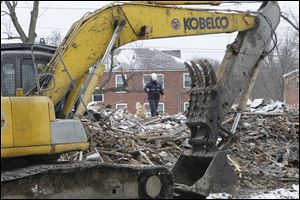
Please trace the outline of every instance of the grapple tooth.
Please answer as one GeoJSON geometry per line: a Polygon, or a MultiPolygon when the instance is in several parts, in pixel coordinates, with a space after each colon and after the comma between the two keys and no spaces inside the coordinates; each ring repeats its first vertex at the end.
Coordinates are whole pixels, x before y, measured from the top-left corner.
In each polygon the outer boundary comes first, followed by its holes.
{"type": "Polygon", "coordinates": [[[214,70],[212,66],[209,61],[205,60],[199,60],[199,63],[202,69],[204,76],[204,83],[205,87],[213,86],[216,85],[217,81],[216,75],[214,70]]]}
{"type": "Polygon", "coordinates": [[[216,85],[217,83],[217,79],[216,74],[214,69],[209,61],[206,60],[204,61],[206,66],[207,66],[210,79],[210,84],[212,85],[216,85]]]}
{"type": "Polygon", "coordinates": [[[206,87],[210,86],[210,81],[209,72],[207,67],[205,63],[201,60],[200,59],[199,63],[202,69],[202,71],[204,75],[204,86],[206,87]]]}
{"type": "Polygon", "coordinates": [[[194,72],[192,68],[189,64],[185,62],[186,63],[184,63],[189,72],[189,73],[191,80],[191,88],[195,87],[196,85],[195,86],[196,81],[194,72]]]}
{"type": "Polygon", "coordinates": [[[196,79],[196,86],[199,87],[203,87],[204,85],[202,72],[201,71],[198,67],[195,62],[192,61],[191,64],[193,65],[191,65],[193,69],[196,79]]]}

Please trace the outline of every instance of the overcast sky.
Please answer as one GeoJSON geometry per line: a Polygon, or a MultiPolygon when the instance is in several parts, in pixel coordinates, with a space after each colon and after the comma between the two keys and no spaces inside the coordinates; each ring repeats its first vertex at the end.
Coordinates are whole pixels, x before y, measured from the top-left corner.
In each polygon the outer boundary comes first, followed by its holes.
{"type": "MultiPolygon", "coordinates": [[[[82,17],[85,13],[93,11],[102,7],[111,1],[53,1],[40,1],[40,6],[39,17],[37,25],[37,32],[38,38],[42,37],[46,37],[50,35],[52,31],[59,31],[63,37],[64,37],[71,25],[82,17]]],[[[190,59],[194,57],[208,57],[217,59],[221,61],[223,57],[226,46],[235,40],[236,33],[232,33],[230,34],[220,34],[197,36],[182,37],[178,38],[162,39],[143,41],[136,42],[125,46],[127,48],[136,47],[147,47],[156,48],[161,50],[172,49],[182,49],[182,57],[185,59],[190,59]]],[[[29,26],[30,13],[32,5],[32,2],[19,2],[17,12],[18,17],[20,24],[24,27],[26,32],[29,26]]],[[[247,10],[257,10],[261,3],[252,3],[236,4],[230,3],[232,4],[221,4],[221,6],[212,8],[247,10]]],[[[287,12],[292,12],[299,17],[299,1],[278,1],[282,11],[287,12]]],[[[2,38],[7,37],[3,33],[8,25],[8,18],[1,16],[1,43],[13,42],[11,41],[3,40],[2,38]]],[[[283,20],[282,20],[277,30],[277,34],[280,39],[288,29],[292,27],[283,20]]],[[[6,6],[2,2],[1,7],[1,11],[6,6]]],[[[195,6],[203,8],[205,6],[195,6]]]]}

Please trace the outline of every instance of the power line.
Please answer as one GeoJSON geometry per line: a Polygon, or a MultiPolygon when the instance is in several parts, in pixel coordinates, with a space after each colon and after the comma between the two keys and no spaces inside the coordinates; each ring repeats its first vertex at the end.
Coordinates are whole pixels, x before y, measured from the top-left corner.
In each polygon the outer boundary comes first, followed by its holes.
{"type": "MultiPolygon", "coordinates": [[[[68,30],[70,29],[66,28],[57,27],[43,26],[39,26],[38,24],[37,29],[39,28],[42,29],[53,29],[54,30],[55,29],[68,30]]],[[[20,26],[29,27],[29,25],[28,25],[22,25],[20,26]]]]}

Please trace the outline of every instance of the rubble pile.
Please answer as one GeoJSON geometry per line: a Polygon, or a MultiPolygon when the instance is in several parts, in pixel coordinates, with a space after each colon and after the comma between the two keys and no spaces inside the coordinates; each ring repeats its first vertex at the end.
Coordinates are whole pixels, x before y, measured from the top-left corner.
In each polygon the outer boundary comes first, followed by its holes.
{"type": "MultiPolygon", "coordinates": [[[[244,113],[238,126],[237,133],[239,137],[239,141],[232,146],[229,151],[229,159],[235,167],[238,177],[240,187],[257,189],[264,188],[272,188],[280,183],[291,182],[298,182],[299,178],[299,114],[295,115],[265,113],[244,113]]],[[[231,115],[232,119],[235,115],[231,115]]]]}
{"type": "Polygon", "coordinates": [[[189,128],[184,124],[185,117],[181,115],[165,116],[160,116],[156,118],[138,118],[131,114],[125,109],[115,110],[106,108],[105,110],[101,112],[102,117],[98,117],[98,121],[93,122],[87,118],[82,119],[82,122],[88,135],[88,139],[91,145],[89,151],[82,156],[78,154],[68,154],[64,155],[64,159],[78,159],[85,156],[87,160],[100,160],[108,163],[123,164],[136,164],[159,165],[164,165],[169,167],[173,166],[179,156],[183,151],[184,147],[189,148],[188,140],[190,136],[189,128]]]}
{"type": "MultiPolygon", "coordinates": [[[[285,183],[298,182],[299,180],[299,111],[279,101],[266,101],[263,99],[257,99],[252,102],[249,102],[247,107],[243,113],[237,129],[237,133],[239,140],[229,149],[229,158],[234,166],[238,175],[239,187],[244,188],[258,189],[267,188],[274,188],[274,186],[285,185],[285,183]]],[[[230,123],[225,124],[224,126],[232,124],[232,122],[235,116],[233,113],[229,115],[225,121],[230,123]]]]}
{"type": "MultiPolygon", "coordinates": [[[[239,183],[237,187],[252,189],[271,188],[293,182],[298,182],[299,178],[299,112],[288,107],[284,104],[280,102],[274,102],[268,103],[261,100],[257,101],[253,101],[242,115],[236,133],[239,140],[228,149],[228,155],[229,161],[235,168],[239,183]]],[[[82,122],[88,135],[88,139],[91,145],[87,152],[79,152],[71,154],[65,154],[62,160],[98,160],[109,163],[122,164],[131,164],[162,165],[172,168],[180,154],[186,149],[191,148],[188,142],[190,135],[190,131],[184,123],[186,119],[183,115],[161,116],[154,118],[140,118],[132,114],[128,113],[126,109],[115,110],[107,107],[93,110],[96,121],[92,121],[87,118],[82,119],[82,122]]],[[[228,130],[230,130],[236,114],[233,112],[227,116],[222,125],[228,130]]]]}

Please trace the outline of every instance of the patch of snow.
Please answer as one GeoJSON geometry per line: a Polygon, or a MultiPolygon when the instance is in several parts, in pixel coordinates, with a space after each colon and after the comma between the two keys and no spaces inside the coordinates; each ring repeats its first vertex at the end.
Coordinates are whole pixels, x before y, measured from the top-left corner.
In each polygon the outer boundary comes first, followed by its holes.
{"type": "Polygon", "coordinates": [[[175,60],[176,61],[183,64],[186,62],[187,63],[190,65],[192,64],[188,61],[178,58],[174,56],[172,56],[175,60]]]}
{"type": "Polygon", "coordinates": [[[131,65],[135,62],[136,56],[137,58],[135,50],[131,49],[122,49],[118,55],[117,58],[118,62],[125,63],[129,65],[131,65]]]}
{"type": "Polygon", "coordinates": [[[247,106],[249,106],[253,103],[252,102],[249,98],[247,101],[247,106]]]}
{"type": "Polygon", "coordinates": [[[251,197],[250,199],[299,199],[299,185],[293,185],[292,188],[288,189],[285,189],[283,188],[275,190],[261,194],[256,195],[251,197]]]}
{"type": "Polygon", "coordinates": [[[207,197],[205,198],[208,199],[232,199],[232,196],[226,193],[214,193],[216,194],[211,194],[207,197]]]}
{"type": "Polygon", "coordinates": [[[278,112],[282,111],[284,107],[284,103],[277,101],[275,102],[273,102],[265,106],[261,109],[258,110],[258,112],[268,112],[272,111],[274,112],[278,112]]]}
{"type": "Polygon", "coordinates": [[[256,99],[251,103],[250,108],[257,108],[263,104],[264,100],[263,98],[259,99],[256,99]]]}
{"type": "Polygon", "coordinates": [[[266,103],[265,103],[263,99],[255,99],[250,106],[251,109],[249,110],[252,112],[258,113],[275,112],[283,112],[285,107],[285,104],[283,102],[277,101],[273,101],[266,103]]]}
{"type": "MultiPolygon", "coordinates": [[[[264,193],[251,195],[247,197],[243,197],[246,199],[299,199],[299,185],[292,185],[292,188],[286,188],[288,189],[282,188],[271,191],[265,192],[264,193]]],[[[215,194],[211,194],[205,199],[235,199],[230,194],[224,193],[213,193],[215,194]]],[[[237,198],[239,198],[238,196],[237,198]]]]}

